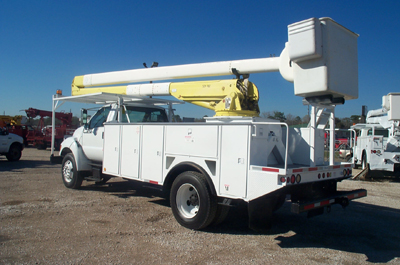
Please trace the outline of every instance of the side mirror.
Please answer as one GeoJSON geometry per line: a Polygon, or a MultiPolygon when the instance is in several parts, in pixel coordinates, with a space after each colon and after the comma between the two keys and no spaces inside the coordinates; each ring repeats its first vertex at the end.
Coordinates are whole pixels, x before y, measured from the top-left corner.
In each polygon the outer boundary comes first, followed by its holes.
{"type": "Polygon", "coordinates": [[[81,123],[86,129],[88,125],[88,120],[87,109],[81,109],[81,123]]]}

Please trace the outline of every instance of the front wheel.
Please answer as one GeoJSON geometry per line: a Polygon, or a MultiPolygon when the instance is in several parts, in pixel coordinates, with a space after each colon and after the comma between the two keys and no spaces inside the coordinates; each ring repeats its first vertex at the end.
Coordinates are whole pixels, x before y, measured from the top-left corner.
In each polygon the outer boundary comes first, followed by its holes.
{"type": "Polygon", "coordinates": [[[18,161],[21,157],[22,153],[21,149],[18,145],[14,144],[10,147],[8,154],[7,152],[6,157],[8,160],[9,161],[18,161]]]}
{"type": "Polygon", "coordinates": [[[170,200],[172,211],[176,220],[184,227],[197,230],[207,227],[215,218],[217,209],[217,198],[211,194],[211,191],[204,176],[198,172],[188,171],[180,174],[175,180],[172,185],[170,196],[170,200]]]}
{"type": "Polygon", "coordinates": [[[62,164],[61,172],[64,185],[68,188],[77,189],[81,186],[83,179],[81,175],[79,173],[76,168],[76,163],[74,157],[71,153],[68,153],[64,158],[62,164]]]}

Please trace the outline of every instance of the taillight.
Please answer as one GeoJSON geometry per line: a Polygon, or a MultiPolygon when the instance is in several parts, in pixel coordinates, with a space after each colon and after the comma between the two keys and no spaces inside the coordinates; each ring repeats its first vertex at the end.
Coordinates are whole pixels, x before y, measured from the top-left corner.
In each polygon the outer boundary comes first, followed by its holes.
{"type": "Polygon", "coordinates": [[[293,185],[294,184],[296,180],[296,179],[295,175],[292,175],[290,181],[293,185]]]}
{"type": "Polygon", "coordinates": [[[299,174],[297,174],[296,178],[296,182],[299,183],[301,182],[301,175],[299,174]]]}
{"type": "Polygon", "coordinates": [[[280,177],[280,182],[285,183],[286,182],[286,178],[284,177],[280,177]]]}

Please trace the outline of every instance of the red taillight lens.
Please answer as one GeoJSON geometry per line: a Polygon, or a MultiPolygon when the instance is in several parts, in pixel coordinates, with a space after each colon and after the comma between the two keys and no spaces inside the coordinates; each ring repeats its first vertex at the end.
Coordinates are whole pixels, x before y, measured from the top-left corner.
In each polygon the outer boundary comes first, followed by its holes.
{"type": "Polygon", "coordinates": [[[280,182],[285,183],[286,182],[286,178],[284,177],[280,177],[280,182]]]}
{"type": "Polygon", "coordinates": [[[325,173],[322,173],[322,178],[325,178],[325,173]]]}
{"type": "Polygon", "coordinates": [[[321,174],[319,172],[318,177],[319,180],[321,178],[321,174]]]}
{"type": "Polygon", "coordinates": [[[347,175],[350,176],[351,174],[351,170],[349,169],[347,169],[347,175]]]}
{"type": "Polygon", "coordinates": [[[296,179],[295,175],[292,175],[290,180],[292,184],[294,184],[296,179]]]}

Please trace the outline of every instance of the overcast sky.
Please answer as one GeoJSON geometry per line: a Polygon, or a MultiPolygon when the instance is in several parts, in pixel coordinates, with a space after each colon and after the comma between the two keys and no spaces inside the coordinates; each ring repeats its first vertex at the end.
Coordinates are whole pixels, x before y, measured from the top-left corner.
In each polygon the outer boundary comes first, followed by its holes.
{"type": "MultiPolygon", "coordinates": [[[[359,98],[336,108],[336,117],[347,117],[361,114],[361,105],[367,105],[369,109],[381,108],[382,96],[392,92],[399,92],[400,74],[399,60],[400,26],[399,19],[400,1],[190,1],[123,1],[73,1],[39,1],[0,0],[0,114],[13,115],[24,115],[23,110],[31,107],[51,111],[51,98],[57,89],[62,89],[64,95],[71,95],[70,86],[74,76],[102,72],[142,68],[145,61],[149,66],[155,60],[160,66],[269,57],[272,53],[279,56],[287,40],[287,26],[292,23],[313,17],[329,17],[358,34],[359,86],[359,98]]],[[[302,105],[302,98],[294,95],[293,84],[286,81],[277,73],[251,74],[250,79],[260,90],[260,111],[279,111],[301,117],[307,114],[307,107],[302,105]]],[[[212,116],[213,112],[188,104],[177,107],[177,113],[182,117],[193,117],[212,116]]],[[[60,109],[66,111],[72,110],[77,116],[82,105],[64,104],[60,109]]]]}

